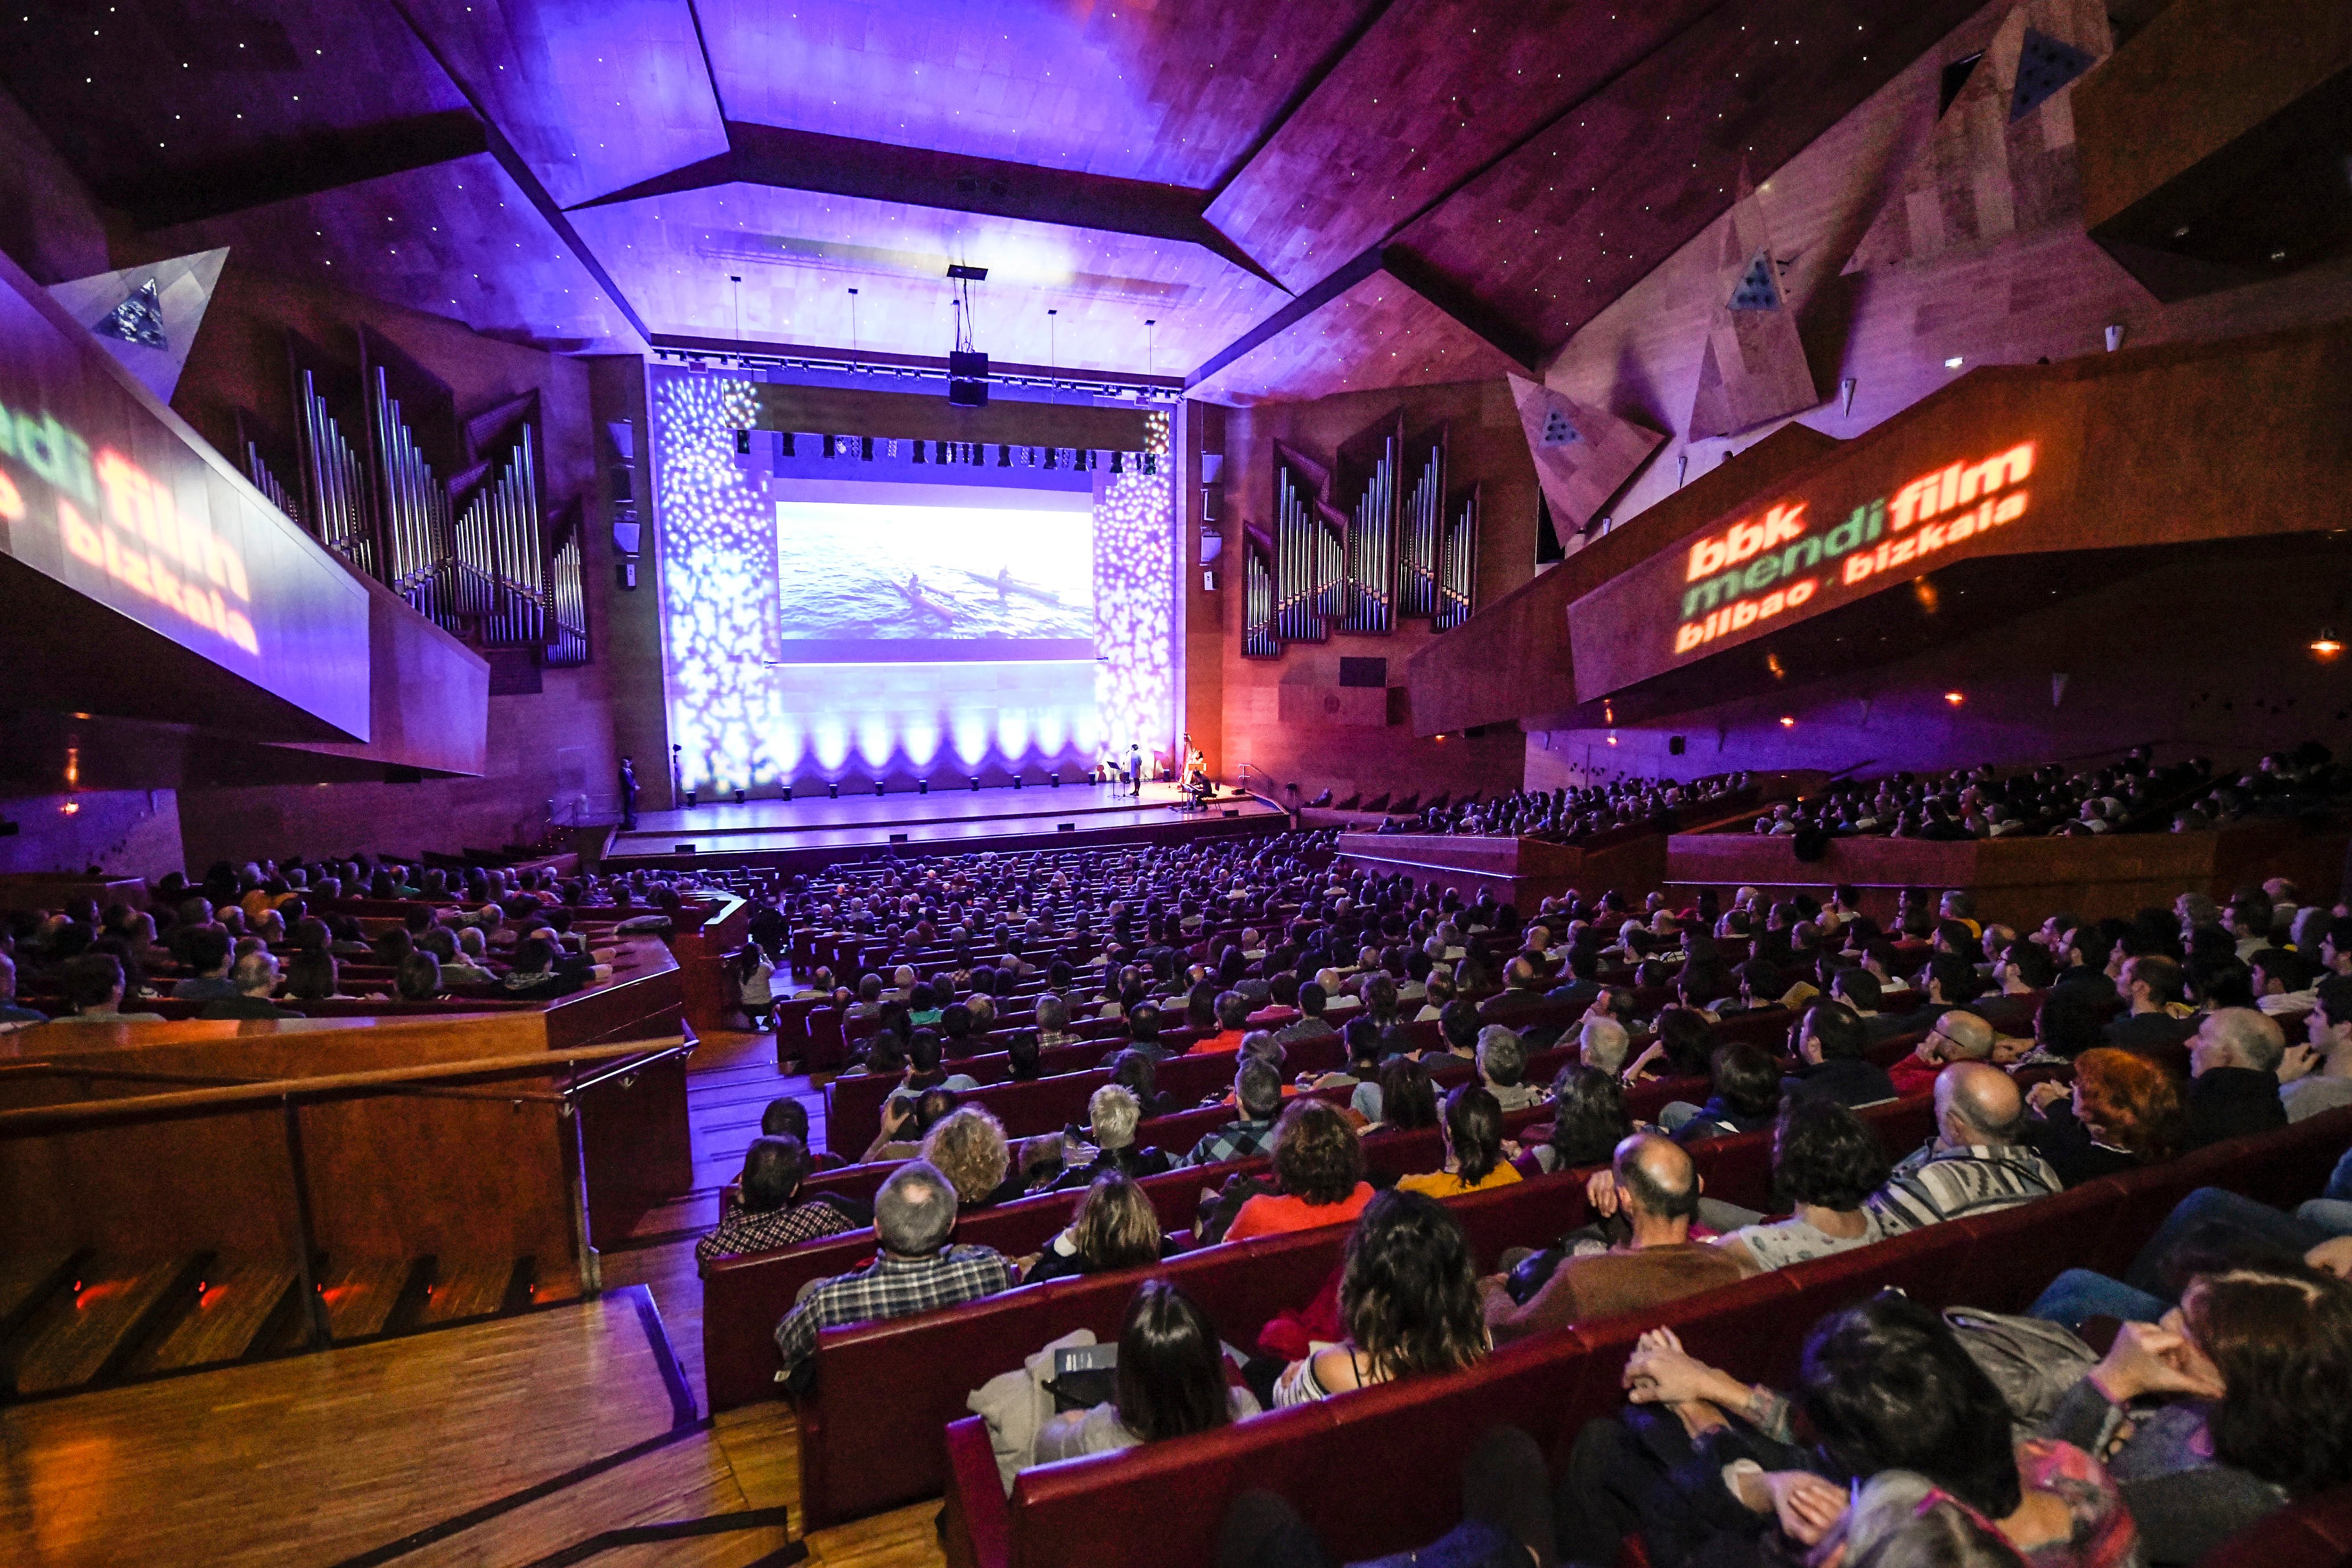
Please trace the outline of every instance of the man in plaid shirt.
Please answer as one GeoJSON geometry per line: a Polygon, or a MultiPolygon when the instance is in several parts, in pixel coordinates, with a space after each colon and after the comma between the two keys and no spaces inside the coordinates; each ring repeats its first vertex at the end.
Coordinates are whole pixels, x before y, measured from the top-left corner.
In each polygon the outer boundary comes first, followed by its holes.
{"type": "Polygon", "coordinates": [[[1016,1281],[1011,1262],[990,1247],[946,1245],[957,1219],[958,1202],[954,1190],[938,1170],[925,1161],[912,1161],[893,1173],[877,1193],[875,1223],[880,1245],[876,1260],[863,1270],[814,1282],[803,1289],[794,1308],[778,1324],[774,1336],[782,1363],[779,1381],[789,1381],[814,1352],[820,1330],[900,1318],[971,1300],[1012,1288],[1016,1281]]]}
{"type": "Polygon", "coordinates": [[[785,1134],[756,1138],[747,1149],[741,1178],[741,1205],[724,1215],[718,1228],[696,1243],[698,1271],[707,1276],[709,1264],[721,1258],[778,1249],[858,1227],[862,1219],[822,1198],[803,1204],[793,1204],[811,1161],[802,1139],[785,1134]]]}
{"type": "Polygon", "coordinates": [[[1269,1062],[1244,1055],[1235,1082],[1235,1100],[1244,1119],[1225,1124],[1202,1136],[1181,1163],[1191,1167],[1251,1157],[1260,1152],[1271,1136],[1282,1102],[1282,1087],[1278,1070],[1269,1062]]]}

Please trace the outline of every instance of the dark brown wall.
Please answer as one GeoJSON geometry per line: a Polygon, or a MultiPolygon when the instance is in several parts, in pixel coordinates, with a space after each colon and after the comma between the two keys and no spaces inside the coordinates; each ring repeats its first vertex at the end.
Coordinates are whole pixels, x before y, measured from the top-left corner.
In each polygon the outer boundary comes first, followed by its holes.
{"type": "MultiPolygon", "coordinates": [[[[1325,463],[1343,442],[1402,406],[1409,430],[1448,425],[1450,488],[1482,485],[1478,598],[1483,605],[1498,599],[1533,576],[1538,493],[1522,428],[1507,384],[1499,380],[1333,396],[1305,403],[1223,410],[1225,554],[1214,595],[1202,592],[1197,563],[1188,574],[1188,654],[1195,683],[1212,648],[1203,628],[1214,626],[1219,738],[1208,742],[1206,704],[1188,702],[1188,716],[1218,775],[1232,778],[1248,762],[1281,784],[1296,782],[1308,799],[1328,785],[1343,798],[1352,792],[1504,790],[1517,788],[1522,751],[1518,733],[1507,728],[1473,739],[1423,740],[1411,722],[1370,726],[1281,722],[1281,686],[1336,688],[1340,657],[1386,657],[1391,685],[1402,686],[1407,658],[1440,638],[1414,621],[1387,637],[1336,636],[1325,646],[1293,646],[1276,661],[1241,658],[1240,526],[1267,527],[1272,513],[1274,443],[1280,440],[1325,463]]],[[[1188,561],[1197,559],[1197,528],[1191,528],[1188,561]]],[[[1197,468],[1188,485],[1198,506],[1197,468]]]]}

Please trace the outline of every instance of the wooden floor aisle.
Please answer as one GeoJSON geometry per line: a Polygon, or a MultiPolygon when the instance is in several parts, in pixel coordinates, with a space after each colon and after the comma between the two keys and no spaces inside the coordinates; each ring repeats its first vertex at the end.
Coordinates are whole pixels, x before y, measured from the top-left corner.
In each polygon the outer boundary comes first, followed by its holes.
{"type": "Polygon", "coordinates": [[[13,1567],[182,1563],[344,1568],[530,1568],[555,1556],[601,1568],[765,1568],[797,1560],[843,1568],[943,1568],[932,1501],[798,1540],[798,1442],[790,1408],[779,1402],[705,1420],[693,1236],[716,1222],[716,1188],[736,1171],[767,1100],[786,1092],[807,1100],[821,1141],[823,1097],[804,1078],[778,1075],[772,1037],[732,1033],[706,1040],[688,1078],[698,1191],[672,1209],[670,1236],[606,1252],[601,1300],[383,1342],[0,1409],[0,1563],[13,1567]],[[607,1536],[689,1521],[707,1533],[607,1536]]]}

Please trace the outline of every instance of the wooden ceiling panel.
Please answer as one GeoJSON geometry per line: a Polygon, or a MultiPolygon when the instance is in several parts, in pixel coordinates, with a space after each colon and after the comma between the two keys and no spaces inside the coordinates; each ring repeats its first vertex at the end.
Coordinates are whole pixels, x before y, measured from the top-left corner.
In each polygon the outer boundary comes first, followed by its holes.
{"type": "Polygon", "coordinates": [[[1188,386],[1188,397],[1242,406],[1264,402],[1307,400],[1339,393],[1489,379],[1528,370],[1437,303],[1386,270],[1377,268],[1188,386]]]}
{"type": "Polygon", "coordinates": [[[735,120],[1199,188],[1208,188],[1244,156],[1284,104],[1373,8],[1376,0],[1293,0],[1286,4],[1234,4],[1230,0],[1114,0],[1048,5],[1033,0],[882,0],[791,5],[782,0],[701,0],[699,10],[725,113],[735,120]]]}
{"type": "Polygon", "coordinates": [[[728,138],[686,0],[398,0],[445,64],[506,135],[556,202],[569,206],[727,151],[728,138]]]}
{"type": "Polygon", "coordinates": [[[464,97],[436,65],[395,11],[383,5],[205,5],[196,0],[110,0],[108,5],[19,2],[0,17],[0,80],[101,198],[135,207],[161,185],[362,128],[465,108],[464,97]]]}
{"type": "Polygon", "coordinates": [[[973,289],[976,346],[1001,361],[1151,374],[1180,374],[1235,338],[1282,303],[1281,291],[1198,245],[866,199],[737,184],[579,210],[571,215],[581,234],[656,334],[857,348],[878,353],[940,357],[951,347],[953,326],[946,268],[951,261],[987,267],[991,276],[973,289]]]}
{"type": "Polygon", "coordinates": [[[1866,0],[1730,0],[1491,166],[1398,237],[1402,247],[1535,342],[1553,348],[1730,206],[1743,162],[1760,181],[1978,8],[1977,0],[1928,0],[1897,8],[1866,0]]]}
{"type": "Polygon", "coordinates": [[[165,256],[219,245],[271,270],[327,281],[414,309],[454,319],[487,334],[556,347],[628,352],[646,346],[583,266],[553,233],[494,158],[485,153],[156,232],[141,239],[165,256]]]}
{"type": "Polygon", "coordinates": [[[1304,289],[1383,239],[1527,137],[1713,9],[1719,0],[1403,0],[1391,6],[1207,209],[1209,219],[1293,289],[1304,289]]]}

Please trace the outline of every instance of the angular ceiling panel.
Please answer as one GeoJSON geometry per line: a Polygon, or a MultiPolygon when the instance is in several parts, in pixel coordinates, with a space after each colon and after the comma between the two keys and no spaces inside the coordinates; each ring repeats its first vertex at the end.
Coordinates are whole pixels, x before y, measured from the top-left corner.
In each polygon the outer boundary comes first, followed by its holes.
{"type": "Polygon", "coordinates": [[[371,126],[464,109],[465,100],[394,10],[384,5],[204,5],[195,0],[109,0],[109,5],[49,7],[49,16],[26,5],[0,19],[0,79],[101,198],[132,208],[178,183],[316,144],[371,126]]]}
{"type": "Polygon", "coordinates": [[[1186,390],[1195,399],[1234,405],[1311,399],[1338,393],[1479,380],[1528,372],[1528,368],[1436,301],[1382,267],[1349,268],[1362,274],[1323,299],[1310,296],[1213,363],[1186,390]]]}
{"type": "Polygon", "coordinates": [[[1524,139],[1714,8],[1720,0],[1401,0],[1381,16],[1208,208],[1209,219],[1294,290],[1305,289],[1390,235],[1524,139]]]}
{"type": "Polygon", "coordinates": [[[949,352],[953,328],[946,268],[950,262],[987,267],[990,277],[972,287],[976,346],[1001,361],[1151,374],[1180,374],[1280,305],[1281,291],[1198,245],[866,199],[737,184],[578,210],[570,216],[582,235],[656,332],[940,357],[949,352]]]}
{"type": "Polygon", "coordinates": [[[135,375],[161,402],[169,403],[209,304],[228,252],[216,248],[136,268],[120,269],[50,286],[49,293],[77,319],[90,327],[103,347],[135,375]]]}
{"type": "Polygon", "coordinates": [[[161,231],[143,239],[170,251],[226,245],[275,271],[351,288],[397,304],[456,320],[487,334],[550,346],[625,352],[644,348],[643,341],[571,250],[558,238],[494,157],[478,154],[161,231]]]}
{"type": "Polygon", "coordinates": [[[1234,4],[1230,0],[1156,0],[1055,4],[1044,0],[869,0],[791,5],[777,0],[700,0],[699,12],[726,116],[734,120],[1206,189],[1242,158],[1284,104],[1376,3],[1234,4]]]}
{"type": "Polygon", "coordinates": [[[470,95],[481,105],[559,205],[576,204],[726,151],[728,140],[687,0],[397,0],[470,95]]]}
{"type": "Polygon", "coordinates": [[[1786,161],[1979,7],[1974,0],[1932,0],[1897,8],[1869,0],[1729,0],[1496,163],[1398,237],[1398,244],[1542,347],[1553,348],[1730,206],[1743,161],[1761,176],[1786,161]]]}

